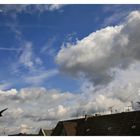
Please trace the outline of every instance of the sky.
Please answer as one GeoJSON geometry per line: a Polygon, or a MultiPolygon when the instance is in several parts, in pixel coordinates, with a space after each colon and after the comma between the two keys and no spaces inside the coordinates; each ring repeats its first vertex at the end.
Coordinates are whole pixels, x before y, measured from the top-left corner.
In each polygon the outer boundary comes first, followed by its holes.
{"type": "Polygon", "coordinates": [[[127,106],[132,105],[134,111],[139,109],[138,102],[140,98],[140,72],[140,42],[139,38],[140,34],[140,5],[98,5],[94,4],[88,5],[56,5],[31,5],[0,5],[0,92],[0,99],[1,109],[9,107],[4,113],[4,117],[0,117],[0,135],[4,135],[4,131],[6,131],[6,135],[18,133],[37,133],[40,128],[49,129],[54,128],[59,120],[70,119],[87,114],[91,115],[98,112],[109,113],[109,108],[111,107],[121,113],[127,106]]]}

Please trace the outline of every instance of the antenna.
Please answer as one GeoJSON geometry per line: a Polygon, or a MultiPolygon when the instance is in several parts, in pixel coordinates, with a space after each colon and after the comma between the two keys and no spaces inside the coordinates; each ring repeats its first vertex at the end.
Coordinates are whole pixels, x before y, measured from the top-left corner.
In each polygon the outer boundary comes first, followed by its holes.
{"type": "Polygon", "coordinates": [[[138,103],[138,107],[140,107],[140,102],[138,100],[137,105],[138,103]]]}
{"type": "Polygon", "coordinates": [[[114,105],[112,107],[111,105],[108,109],[110,110],[111,114],[113,113],[113,109],[114,105]]]}
{"type": "Polygon", "coordinates": [[[131,103],[132,111],[134,108],[134,104],[132,100],[131,103]]]}
{"type": "Polygon", "coordinates": [[[77,109],[77,115],[76,113],[77,119],[79,115],[79,111],[77,109]]]}
{"type": "Polygon", "coordinates": [[[126,106],[127,108],[128,113],[132,107],[130,104],[129,106],[126,106]]]}
{"type": "Polygon", "coordinates": [[[85,111],[83,111],[83,116],[85,116],[85,111]]]}

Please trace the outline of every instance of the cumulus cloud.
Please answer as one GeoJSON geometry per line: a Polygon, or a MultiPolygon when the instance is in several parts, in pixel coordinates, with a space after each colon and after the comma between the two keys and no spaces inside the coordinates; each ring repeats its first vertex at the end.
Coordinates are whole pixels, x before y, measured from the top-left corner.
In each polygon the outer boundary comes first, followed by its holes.
{"type": "MultiPolygon", "coordinates": [[[[64,92],[54,89],[49,90],[43,87],[29,88],[23,88],[19,90],[15,89],[5,90],[0,90],[0,97],[1,109],[8,107],[9,109],[4,113],[4,117],[0,118],[0,134],[3,135],[4,127],[8,135],[9,134],[22,132],[31,133],[37,133],[40,128],[44,128],[49,129],[55,127],[56,123],[60,120],[68,119],[86,114],[91,114],[99,112],[103,112],[110,113],[108,108],[113,107],[113,111],[122,112],[126,107],[131,105],[133,100],[133,110],[140,109],[137,103],[140,99],[140,81],[139,79],[140,75],[139,46],[140,42],[139,41],[140,29],[138,28],[140,24],[140,12],[134,11],[128,15],[123,24],[118,26],[112,27],[107,27],[103,29],[97,31],[91,34],[87,37],[77,42],[75,45],[69,44],[61,49],[56,58],[57,63],[60,65],[60,69],[66,73],[76,77],[82,76],[83,84],[79,93],[64,92]],[[103,86],[99,86],[107,83],[109,85],[103,86]]],[[[23,63],[25,61],[20,61],[25,65],[30,66],[30,64],[35,63],[34,61],[28,65],[28,63],[23,63]]],[[[27,58],[31,58],[29,53],[27,58]]],[[[32,77],[36,79],[38,77],[32,77]]]]}
{"type": "Polygon", "coordinates": [[[117,67],[122,69],[126,69],[127,68],[135,61],[140,60],[139,58],[140,48],[139,46],[140,42],[139,40],[140,32],[139,28],[140,24],[140,12],[138,11],[133,11],[127,16],[122,24],[117,26],[111,27],[111,26],[104,28],[92,33],[86,37],[81,40],[77,41],[77,43],[73,45],[74,44],[67,44],[66,46],[62,46],[61,50],[58,53],[56,57],[56,62],[60,65],[60,69],[66,73],[70,74],[73,76],[79,76],[83,75],[91,81],[96,85],[106,84],[110,82],[112,79],[114,75],[113,73],[113,69],[117,67]]]}
{"type": "Polygon", "coordinates": [[[7,134],[19,133],[20,132],[33,133],[37,133],[39,130],[39,128],[44,128],[49,129],[54,128],[59,120],[70,119],[74,117],[82,116],[85,114],[93,114],[98,112],[105,113],[110,113],[109,108],[113,106],[113,112],[118,111],[116,112],[120,112],[124,111],[125,107],[130,106],[133,100],[133,110],[140,109],[137,103],[140,99],[140,83],[139,79],[140,73],[139,75],[140,63],[138,62],[134,64],[127,70],[116,70],[115,80],[107,85],[105,88],[101,88],[97,89],[89,82],[88,83],[85,81],[83,90],[77,94],[68,92],[62,92],[58,90],[54,89],[49,90],[43,87],[29,88],[23,88],[19,90],[15,89],[7,90],[6,91],[0,90],[0,97],[1,109],[8,107],[8,111],[4,112],[4,117],[0,119],[1,126],[0,129],[0,134],[3,135],[3,128],[7,129],[7,134]]]}
{"type": "MultiPolygon", "coordinates": [[[[65,92],[64,93],[54,89],[50,90],[48,90],[42,87],[38,88],[26,88],[19,90],[13,89],[5,91],[0,90],[0,94],[1,98],[0,99],[1,105],[1,109],[8,107],[8,111],[4,112],[4,116],[0,121],[2,127],[13,129],[13,133],[18,133],[19,131],[22,132],[19,128],[23,124],[27,125],[29,130],[29,132],[34,132],[38,131],[38,128],[43,127],[50,128],[50,127],[53,123],[59,119],[61,119],[69,116],[68,109],[69,111],[68,102],[66,102],[70,100],[74,100],[75,96],[71,93],[65,92]],[[52,122],[49,126],[47,122],[52,122]]],[[[11,130],[6,133],[11,133],[11,130]]],[[[3,131],[4,130],[2,130],[1,135],[3,131]]]]}

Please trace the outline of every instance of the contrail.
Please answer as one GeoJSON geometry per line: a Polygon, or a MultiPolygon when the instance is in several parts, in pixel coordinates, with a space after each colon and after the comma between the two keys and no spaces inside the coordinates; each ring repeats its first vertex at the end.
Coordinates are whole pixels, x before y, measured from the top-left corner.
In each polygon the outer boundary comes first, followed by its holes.
{"type": "Polygon", "coordinates": [[[20,51],[24,49],[11,48],[6,48],[0,47],[0,51],[20,51]]]}

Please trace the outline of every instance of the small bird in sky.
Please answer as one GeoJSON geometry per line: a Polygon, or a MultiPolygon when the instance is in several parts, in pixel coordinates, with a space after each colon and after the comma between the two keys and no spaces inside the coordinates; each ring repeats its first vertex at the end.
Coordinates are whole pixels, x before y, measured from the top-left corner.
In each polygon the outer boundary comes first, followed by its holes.
{"type": "Polygon", "coordinates": [[[4,116],[1,114],[9,108],[6,108],[0,111],[0,117],[4,116]]]}

